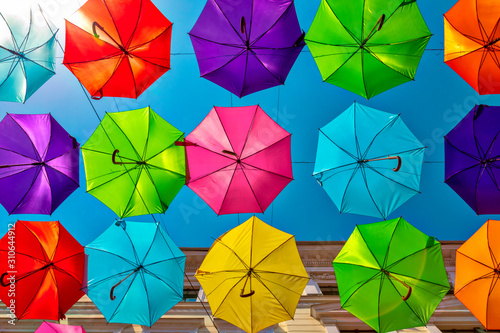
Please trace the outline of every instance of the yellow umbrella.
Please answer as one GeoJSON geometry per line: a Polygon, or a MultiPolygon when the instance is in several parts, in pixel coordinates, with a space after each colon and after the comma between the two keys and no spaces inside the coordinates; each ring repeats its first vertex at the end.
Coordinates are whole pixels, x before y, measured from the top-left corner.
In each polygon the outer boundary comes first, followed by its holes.
{"type": "Polygon", "coordinates": [[[300,258],[293,235],[281,231],[265,223],[254,216],[244,223],[222,235],[217,239],[209,250],[200,268],[195,275],[204,290],[214,316],[225,320],[249,333],[253,333],[285,320],[293,319],[294,313],[302,292],[308,282],[309,277],[300,258]]]}

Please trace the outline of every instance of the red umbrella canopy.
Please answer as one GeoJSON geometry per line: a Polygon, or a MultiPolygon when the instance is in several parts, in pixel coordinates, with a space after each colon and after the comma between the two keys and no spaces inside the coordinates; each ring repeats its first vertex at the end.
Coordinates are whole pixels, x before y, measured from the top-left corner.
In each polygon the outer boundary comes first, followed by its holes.
{"type": "Polygon", "coordinates": [[[18,221],[0,240],[0,298],[15,316],[19,319],[35,319],[58,320],[64,318],[64,313],[85,294],[81,290],[83,278],[85,256],[83,248],[58,221],[46,222],[40,222],[18,221]]]}
{"type": "Polygon", "coordinates": [[[65,52],[63,64],[73,73],[89,92],[94,99],[99,99],[105,96],[136,98],[163,74],[170,69],[170,47],[172,23],[156,8],[150,0],[89,0],[75,13],[66,22],[66,35],[65,52]]]}
{"type": "Polygon", "coordinates": [[[259,106],[246,106],[244,107],[214,107],[208,115],[186,139],[186,143],[176,143],[186,145],[186,161],[188,173],[186,180],[187,185],[196,193],[218,214],[251,213],[263,213],[274,199],[293,178],[291,160],[291,135],[270,118],[259,106]]]}

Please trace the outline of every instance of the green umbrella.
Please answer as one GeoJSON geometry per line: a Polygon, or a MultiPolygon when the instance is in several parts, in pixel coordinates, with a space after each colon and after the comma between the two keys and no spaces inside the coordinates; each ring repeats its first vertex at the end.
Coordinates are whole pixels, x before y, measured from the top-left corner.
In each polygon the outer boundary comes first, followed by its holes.
{"type": "Polygon", "coordinates": [[[415,0],[397,0],[393,1],[381,0],[322,0],[319,9],[305,38],[307,44],[316,62],[324,81],[341,87],[367,98],[369,98],[403,83],[413,80],[421,57],[430,38],[431,34],[422,17],[415,0]]]}
{"type": "Polygon", "coordinates": [[[426,325],[437,306],[450,288],[442,256],[440,243],[434,238],[424,234],[401,218],[357,226],[333,263],[339,290],[342,307],[363,321],[378,332],[386,332],[426,325]]]}
{"type": "Polygon", "coordinates": [[[107,113],[98,127],[81,149],[83,156],[85,167],[87,186],[87,191],[105,204],[121,218],[125,217],[165,212],[173,199],[185,182],[185,147],[175,144],[176,141],[184,141],[184,134],[168,123],[148,107],[142,109],[113,113],[107,113]]]}

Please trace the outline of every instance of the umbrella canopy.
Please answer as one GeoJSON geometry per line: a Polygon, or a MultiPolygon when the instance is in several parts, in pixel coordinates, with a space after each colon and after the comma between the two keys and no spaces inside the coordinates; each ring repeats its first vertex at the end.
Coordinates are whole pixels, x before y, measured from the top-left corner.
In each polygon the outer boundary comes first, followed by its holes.
{"type": "Polygon", "coordinates": [[[307,284],[309,278],[296,247],[294,236],[274,228],[263,222],[254,216],[244,223],[226,233],[218,238],[209,250],[195,276],[200,283],[205,293],[214,316],[227,321],[249,333],[253,333],[279,322],[293,319],[294,313],[302,292],[307,284]]]}
{"type": "Polygon", "coordinates": [[[371,1],[357,0],[349,1],[347,5],[345,0],[322,0],[318,11],[305,39],[319,69],[324,81],[338,86],[353,92],[366,98],[370,98],[387,90],[406,82],[413,80],[421,57],[430,38],[431,34],[422,17],[415,0],[396,0],[389,3],[385,0],[377,0],[371,1]]]}
{"type": "Polygon", "coordinates": [[[35,319],[58,320],[63,319],[65,314],[84,294],[81,290],[83,281],[85,257],[83,248],[58,221],[42,222],[17,221],[13,227],[0,240],[0,299],[18,319],[35,319]]]}
{"type": "Polygon", "coordinates": [[[500,160],[500,146],[495,143],[500,132],[500,107],[496,107],[484,105],[476,105],[445,137],[445,182],[478,214],[500,214],[500,208],[498,204],[500,198],[500,189],[497,182],[500,176],[499,172],[500,160]]]}
{"type": "Polygon", "coordinates": [[[386,332],[426,325],[432,314],[450,288],[442,256],[440,243],[434,238],[424,234],[412,226],[402,218],[357,226],[333,262],[342,307],[360,319],[378,332],[386,332]]]}
{"type": "Polygon", "coordinates": [[[498,281],[500,276],[500,262],[495,258],[500,258],[500,249],[498,241],[500,234],[500,221],[488,220],[483,226],[460,247],[456,252],[455,295],[471,312],[481,323],[488,330],[496,330],[500,329],[500,307],[498,301],[500,294],[500,289],[496,287],[498,281]]]}
{"type": "Polygon", "coordinates": [[[125,217],[165,212],[175,196],[185,183],[185,154],[184,147],[173,145],[177,141],[183,141],[184,134],[165,121],[149,107],[141,109],[114,113],[107,113],[100,124],[82,148],[86,175],[87,191],[105,204],[121,218],[125,217]]]}
{"type": "Polygon", "coordinates": [[[88,283],[85,290],[89,297],[102,313],[109,323],[126,323],[149,326],[150,327],[173,306],[183,299],[183,291],[185,256],[173,242],[162,227],[154,223],[147,223],[118,221],[109,228],[85,248],[85,252],[88,256],[88,283]]]}
{"type": "Polygon", "coordinates": [[[313,175],[331,198],[341,213],[352,213],[385,218],[396,209],[419,191],[420,176],[424,152],[424,147],[402,121],[400,116],[380,111],[355,103],[352,106],[324,127],[320,128],[315,166],[313,175]]]}
{"type": "Polygon", "coordinates": [[[150,0],[89,0],[75,13],[66,22],[66,34],[65,51],[63,64],[73,73],[94,99],[99,99],[105,96],[137,98],[154,82],[170,68],[170,45],[172,24],[153,4],[150,0]]]}
{"type": "Polygon", "coordinates": [[[186,139],[186,152],[189,175],[186,184],[197,194],[218,214],[264,212],[274,199],[293,178],[291,160],[291,135],[276,123],[258,106],[249,106],[245,107],[214,107],[208,115],[186,139]]]}
{"type": "Polygon", "coordinates": [[[492,0],[459,0],[444,16],[444,33],[445,37],[444,52],[445,63],[449,66],[480,94],[500,94],[500,63],[498,55],[500,51],[500,31],[499,27],[500,2],[492,0]]]}
{"type": "Polygon", "coordinates": [[[29,15],[11,15],[4,13],[0,13],[0,101],[20,102],[24,103],[30,96],[55,74],[56,36],[58,29],[47,20],[39,8],[30,9],[29,15]]]}
{"type": "Polygon", "coordinates": [[[57,207],[79,186],[79,145],[75,138],[69,135],[50,114],[7,114],[0,123],[0,202],[9,214],[52,214],[57,207]]]}
{"type": "Polygon", "coordinates": [[[36,333],[86,333],[82,326],[76,326],[59,324],[47,322],[43,322],[35,332],[36,333]]]}
{"type": "Polygon", "coordinates": [[[284,84],[285,80],[295,61],[305,44],[296,13],[293,0],[261,0],[232,2],[217,0],[208,0],[193,29],[189,32],[199,66],[201,76],[213,82],[240,97],[275,86],[284,84]]]}

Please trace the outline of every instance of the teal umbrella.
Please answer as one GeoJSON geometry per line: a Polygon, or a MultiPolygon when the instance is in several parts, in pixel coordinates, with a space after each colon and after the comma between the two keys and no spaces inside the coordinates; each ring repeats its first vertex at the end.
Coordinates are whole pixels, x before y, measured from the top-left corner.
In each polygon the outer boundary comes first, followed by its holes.
{"type": "Polygon", "coordinates": [[[352,106],[324,127],[319,129],[319,137],[316,161],[313,175],[331,198],[341,213],[345,212],[384,218],[419,191],[420,177],[424,151],[425,148],[402,121],[400,115],[387,113],[354,103],[352,106]]]}
{"type": "Polygon", "coordinates": [[[85,248],[85,252],[88,257],[87,269],[88,273],[88,282],[84,290],[109,323],[127,323],[148,326],[150,327],[173,306],[183,299],[183,291],[185,256],[180,249],[176,246],[162,227],[155,223],[127,222],[120,220],[111,226],[102,234],[85,248]]]}
{"type": "Polygon", "coordinates": [[[0,14],[0,101],[24,102],[51,77],[55,74],[56,34],[58,29],[47,20],[39,8],[30,10],[28,16],[0,14]]]}

